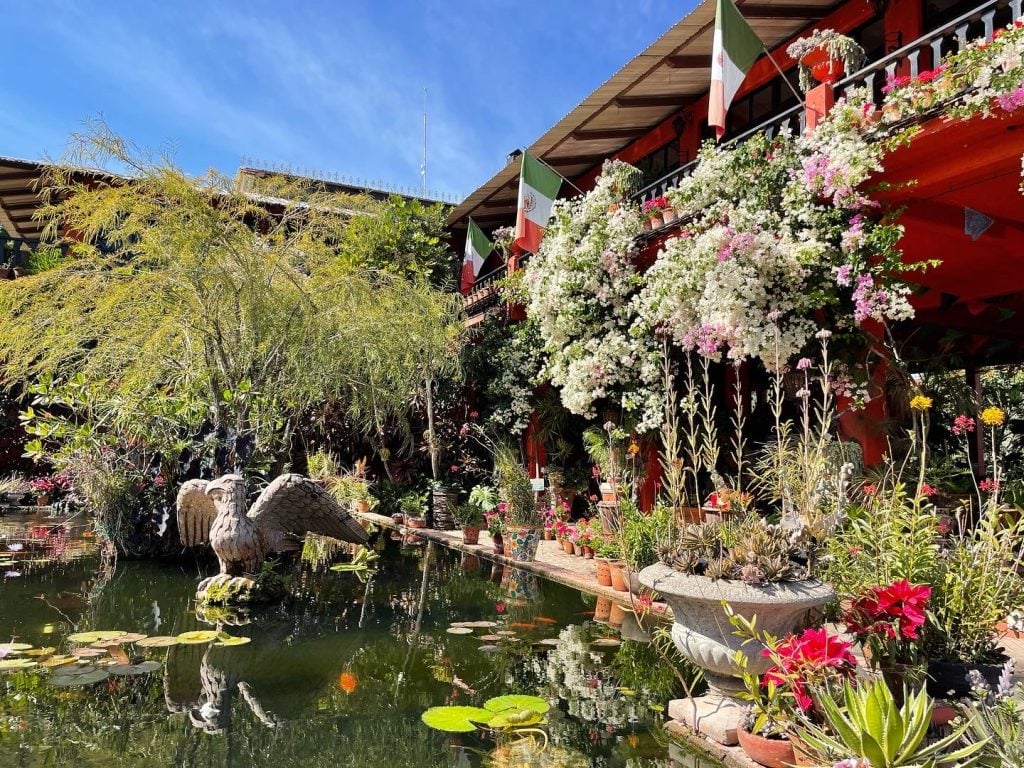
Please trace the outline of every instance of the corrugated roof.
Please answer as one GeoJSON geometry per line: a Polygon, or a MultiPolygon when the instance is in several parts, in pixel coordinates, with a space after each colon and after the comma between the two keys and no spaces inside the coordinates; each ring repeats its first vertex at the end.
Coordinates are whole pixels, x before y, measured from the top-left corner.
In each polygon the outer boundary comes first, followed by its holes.
{"type": "MultiPolygon", "coordinates": [[[[526,149],[572,180],[584,174],[708,92],[716,0],[705,0],[613,75],[526,149]]],[[[837,0],[738,0],[738,6],[756,33],[771,50],[841,4],[837,0]]],[[[470,214],[483,225],[505,221],[514,215],[520,165],[514,159],[452,210],[448,223],[456,227],[465,226],[464,219],[470,214]]]]}

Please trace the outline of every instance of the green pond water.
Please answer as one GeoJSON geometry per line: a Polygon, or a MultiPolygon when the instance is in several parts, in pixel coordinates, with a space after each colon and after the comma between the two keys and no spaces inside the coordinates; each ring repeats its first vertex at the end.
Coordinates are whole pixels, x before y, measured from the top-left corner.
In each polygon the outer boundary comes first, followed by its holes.
{"type": "MultiPolygon", "coordinates": [[[[681,691],[631,615],[618,628],[594,621],[595,598],[518,571],[428,545],[404,546],[383,532],[375,545],[381,556],[372,575],[296,564],[291,572],[290,600],[256,613],[197,616],[192,600],[198,580],[212,571],[211,564],[106,563],[77,529],[47,519],[0,518],[0,640],[55,648],[58,655],[86,646],[67,637],[86,630],[116,630],[161,637],[217,628],[251,643],[220,648],[210,643],[147,648],[128,643],[118,668],[106,653],[61,667],[0,671],[0,766],[229,766],[522,766],[716,766],[667,741],[661,728],[664,704],[681,691]],[[484,732],[451,735],[430,729],[419,720],[423,710],[436,705],[479,705],[492,696],[511,693],[539,695],[551,704],[543,734],[530,740],[492,739],[484,732]],[[454,622],[494,622],[465,634],[450,633],[454,622]]],[[[6,660],[47,658],[7,653],[6,660]]]]}

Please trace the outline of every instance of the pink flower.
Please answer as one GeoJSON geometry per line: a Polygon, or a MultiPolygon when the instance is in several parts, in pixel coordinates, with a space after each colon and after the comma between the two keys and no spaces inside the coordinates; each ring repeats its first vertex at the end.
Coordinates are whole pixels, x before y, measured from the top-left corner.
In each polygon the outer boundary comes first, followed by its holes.
{"type": "Polygon", "coordinates": [[[808,370],[813,366],[813,362],[808,358],[800,358],[795,367],[799,370],[808,370]]]}
{"type": "Polygon", "coordinates": [[[878,488],[876,484],[871,483],[863,486],[863,492],[865,496],[872,497],[877,494],[878,488]]]}
{"type": "Polygon", "coordinates": [[[1000,485],[999,482],[989,478],[984,478],[979,485],[979,490],[986,492],[991,492],[999,490],[1000,485]]]}
{"type": "Polygon", "coordinates": [[[926,483],[922,483],[919,487],[918,491],[919,495],[927,497],[933,495],[937,492],[935,488],[926,483]]]}
{"type": "Polygon", "coordinates": [[[502,602],[498,602],[495,607],[497,613],[504,613],[506,608],[505,604],[502,602]]]}
{"type": "Polygon", "coordinates": [[[959,436],[966,433],[974,432],[975,428],[975,420],[969,416],[961,414],[956,417],[951,430],[954,435],[959,436]]]}

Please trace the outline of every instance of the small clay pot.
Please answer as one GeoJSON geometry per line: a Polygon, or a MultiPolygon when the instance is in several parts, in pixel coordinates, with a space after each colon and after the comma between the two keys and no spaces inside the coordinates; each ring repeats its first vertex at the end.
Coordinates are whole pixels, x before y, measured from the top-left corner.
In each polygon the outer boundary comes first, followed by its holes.
{"type": "Polygon", "coordinates": [[[573,543],[573,554],[577,556],[582,556],[583,552],[583,549],[581,545],[577,543],[573,543]]]}
{"type": "Polygon", "coordinates": [[[566,539],[562,539],[561,543],[563,550],[566,554],[574,554],[574,549],[573,544],[570,540],[566,539]]]}
{"type": "Polygon", "coordinates": [[[555,536],[554,531],[550,529],[544,529],[544,540],[551,541],[549,540],[554,540],[555,536]]]}
{"type": "Polygon", "coordinates": [[[467,525],[462,528],[463,542],[468,545],[474,545],[478,544],[480,532],[480,525],[467,525]]]}
{"type": "Polygon", "coordinates": [[[609,626],[616,628],[621,628],[628,614],[624,607],[613,600],[608,620],[609,626]]]}
{"type": "Polygon", "coordinates": [[[415,517],[409,517],[405,522],[408,527],[414,529],[424,529],[427,527],[425,518],[415,517]]]}
{"type": "Polygon", "coordinates": [[[594,551],[592,547],[586,545],[582,547],[583,553],[583,557],[586,559],[594,559],[594,551]]]}
{"type": "Polygon", "coordinates": [[[595,609],[594,617],[595,621],[603,623],[608,621],[612,608],[613,602],[610,598],[602,597],[598,597],[595,609]]]}
{"type": "Polygon", "coordinates": [[[370,509],[369,506],[369,502],[365,500],[358,500],[355,504],[355,511],[364,514],[369,513],[370,509]]]}
{"type": "Polygon", "coordinates": [[[397,525],[402,525],[404,522],[404,515],[401,513],[394,513],[391,517],[392,521],[397,525]]]}
{"type": "Polygon", "coordinates": [[[625,567],[624,561],[609,561],[609,565],[611,581],[611,585],[614,590],[622,592],[628,592],[629,588],[626,580],[625,567]]]}
{"type": "Polygon", "coordinates": [[[596,580],[599,585],[609,587],[613,586],[609,561],[605,558],[595,558],[595,570],[596,580]]]}
{"type": "Polygon", "coordinates": [[[748,756],[754,761],[767,768],[787,768],[795,763],[795,757],[793,745],[789,740],[767,738],[758,734],[750,734],[742,725],[737,728],[737,737],[740,745],[748,756]]]}

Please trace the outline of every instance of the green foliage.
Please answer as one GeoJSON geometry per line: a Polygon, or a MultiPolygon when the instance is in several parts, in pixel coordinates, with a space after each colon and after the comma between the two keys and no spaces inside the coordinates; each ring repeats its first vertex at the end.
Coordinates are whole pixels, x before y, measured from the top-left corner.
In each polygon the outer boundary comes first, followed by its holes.
{"type": "Polygon", "coordinates": [[[972,702],[966,709],[967,727],[966,738],[971,742],[984,744],[982,764],[993,766],[1017,766],[1024,765],[1024,685],[1018,684],[1012,694],[1000,696],[994,701],[972,702]]]}
{"type": "Polygon", "coordinates": [[[905,692],[903,706],[898,705],[885,682],[880,680],[863,681],[857,686],[846,680],[838,697],[824,690],[816,691],[816,698],[825,719],[825,728],[806,722],[796,728],[802,741],[832,762],[852,757],[865,759],[874,768],[894,768],[898,766],[917,766],[931,768],[939,764],[953,768],[961,768],[976,764],[982,744],[978,743],[958,746],[967,725],[957,725],[949,735],[925,742],[935,704],[923,690],[916,693],[905,692]]]}
{"type": "Polygon", "coordinates": [[[529,475],[521,460],[517,449],[508,443],[498,443],[494,450],[494,477],[500,496],[506,505],[505,520],[506,524],[512,526],[541,526],[541,520],[536,508],[536,502],[529,475]]]}
{"type": "Polygon", "coordinates": [[[495,508],[498,502],[497,493],[493,487],[485,485],[477,485],[470,491],[469,498],[469,503],[479,506],[484,512],[488,512],[495,508]]]}
{"type": "Polygon", "coordinates": [[[633,502],[623,501],[620,505],[621,513],[620,534],[623,556],[631,570],[638,571],[658,561],[658,547],[671,538],[674,519],[672,508],[662,505],[657,505],[647,514],[641,513],[633,502]]]}
{"type": "Polygon", "coordinates": [[[456,506],[452,510],[452,514],[455,520],[460,526],[475,525],[479,525],[483,523],[484,517],[484,509],[475,503],[464,503],[456,506]]]}
{"type": "MultiPolygon", "coordinates": [[[[382,216],[354,216],[347,197],[280,181],[272,209],[261,198],[236,190],[221,176],[188,177],[167,158],[150,158],[100,126],[91,135],[76,137],[67,165],[55,167],[45,180],[43,215],[53,242],[59,232],[77,232],[70,260],[44,272],[0,285],[0,310],[5,318],[0,351],[7,386],[30,383],[38,400],[24,420],[36,439],[29,451],[62,467],[87,453],[96,464],[96,448],[145,444],[141,450],[165,463],[186,449],[213,462],[215,470],[280,470],[288,461],[293,438],[303,416],[328,404],[344,412],[349,422],[380,446],[391,433],[407,431],[409,399],[427,374],[450,369],[464,336],[459,297],[438,291],[428,280],[434,270],[431,254],[445,249],[415,221],[427,215],[412,205],[385,245],[366,243],[365,258],[341,251],[341,242],[352,250],[382,216]],[[85,185],[72,170],[78,166],[123,168],[132,175],[85,185]],[[381,262],[385,251],[415,255],[393,269],[381,262]]],[[[147,467],[133,461],[135,473],[147,467]]]]}
{"type": "Polygon", "coordinates": [[[358,270],[367,270],[375,274],[395,276],[414,281],[424,281],[438,288],[448,287],[453,280],[455,263],[453,254],[445,241],[447,226],[448,207],[442,204],[429,204],[392,195],[389,200],[374,207],[371,215],[355,216],[340,237],[338,247],[340,258],[348,267],[358,270]]]}
{"type": "Polygon", "coordinates": [[[31,252],[28,256],[25,266],[25,273],[29,275],[34,275],[42,273],[58,267],[65,261],[64,257],[58,248],[42,248],[31,252]]]}

